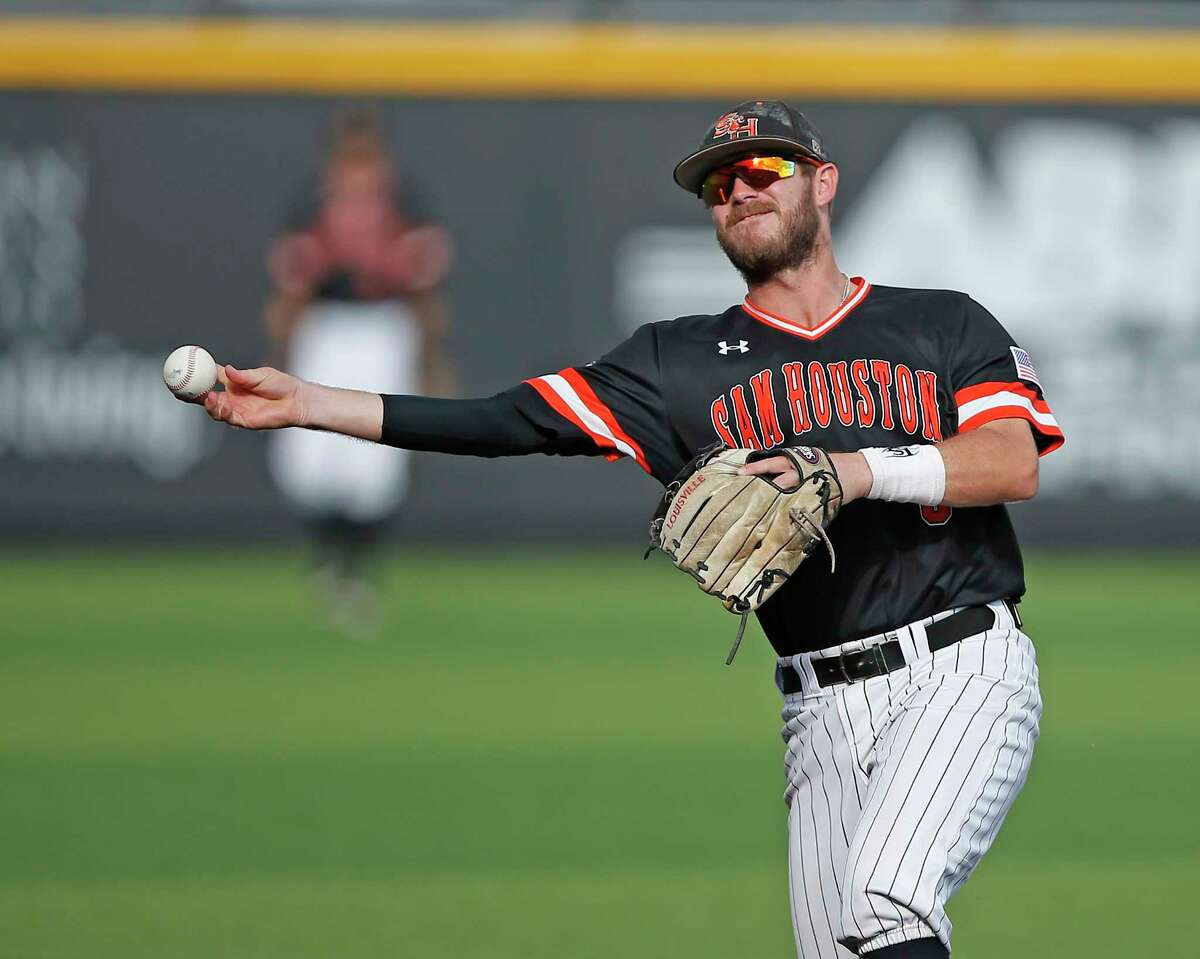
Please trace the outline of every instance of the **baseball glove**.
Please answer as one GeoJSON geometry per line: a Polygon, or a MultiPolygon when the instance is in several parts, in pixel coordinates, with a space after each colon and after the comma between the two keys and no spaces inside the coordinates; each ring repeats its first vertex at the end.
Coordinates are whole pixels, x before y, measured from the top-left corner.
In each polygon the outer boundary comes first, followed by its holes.
{"type": "Polygon", "coordinates": [[[668,555],[677,567],[694,577],[703,591],[719,598],[728,610],[742,617],[736,640],[725,662],[732,663],[741,642],[748,616],[773,594],[820,542],[827,547],[833,568],[834,552],[825,529],[835,518],[842,503],[842,488],[835,469],[825,451],[807,446],[756,451],[716,447],[703,451],[668,485],[650,527],[650,552],[656,547],[668,555]],[[789,459],[801,479],[792,489],[782,489],[765,476],[738,475],[738,469],[748,462],[778,456],[789,459]]]}

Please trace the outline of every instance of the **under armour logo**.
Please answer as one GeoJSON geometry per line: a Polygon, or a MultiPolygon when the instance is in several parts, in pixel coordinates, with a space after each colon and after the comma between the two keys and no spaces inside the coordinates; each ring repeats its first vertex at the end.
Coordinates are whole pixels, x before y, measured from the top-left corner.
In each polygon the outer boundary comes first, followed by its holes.
{"type": "Polygon", "coordinates": [[[744,353],[749,352],[749,346],[748,341],[740,340],[735,344],[730,344],[726,341],[722,340],[717,344],[720,355],[726,355],[732,352],[744,353]]]}

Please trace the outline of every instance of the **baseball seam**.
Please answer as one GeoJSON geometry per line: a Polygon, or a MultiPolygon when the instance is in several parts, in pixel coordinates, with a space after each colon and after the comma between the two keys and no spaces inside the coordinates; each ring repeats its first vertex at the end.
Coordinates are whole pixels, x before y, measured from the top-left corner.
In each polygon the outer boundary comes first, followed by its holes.
{"type": "Polygon", "coordinates": [[[190,381],[195,371],[197,350],[194,347],[188,350],[188,362],[187,371],[179,385],[179,389],[185,388],[190,381]]]}
{"type": "Polygon", "coordinates": [[[179,382],[173,385],[167,381],[165,373],[163,378],[165,383],[172,392],[179,393],[184,391],[190,382],[196,370],[196,362],[197,348],[193,347],[188,350],[187,369],[179,382]]]}

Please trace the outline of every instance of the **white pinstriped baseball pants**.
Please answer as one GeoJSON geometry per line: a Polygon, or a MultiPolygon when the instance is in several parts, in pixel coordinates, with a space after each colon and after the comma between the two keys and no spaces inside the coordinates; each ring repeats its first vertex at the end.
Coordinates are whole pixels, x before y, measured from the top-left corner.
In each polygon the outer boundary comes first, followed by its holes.
{"type": "Polygon", "coordinates": [[[1041,703],[1034,649],[1003,603],[996,602],[996,626],[930,655],[923,627],[956,611],[951,609],[891,634],[784,659],[801,675],[803,691],[786,696],[783,712],[789,811],[789,867],[793,925],[799,959],[845,959],[900,942],[934,936],[949,948],[951,924],[943,908],[990,846],[1027,775],[1038,733],[1041,703]],[[810,660],[859,650],[894,637],[901,642],[907,667],[864,681],[822,688],[816,683],[810,660]]]}

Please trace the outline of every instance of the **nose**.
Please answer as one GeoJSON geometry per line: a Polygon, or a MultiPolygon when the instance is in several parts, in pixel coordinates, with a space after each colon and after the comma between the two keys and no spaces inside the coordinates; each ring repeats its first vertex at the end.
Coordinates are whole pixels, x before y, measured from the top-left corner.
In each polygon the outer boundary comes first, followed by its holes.
{"type": "Polygon", "coordinates": [[[746,200],[754,197],[758,195],[758,191],[748,184],[739,176],[735,174],[730,192],[731,201],[737,202],[746,200]]]}

